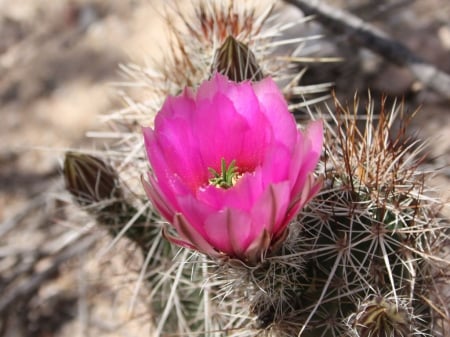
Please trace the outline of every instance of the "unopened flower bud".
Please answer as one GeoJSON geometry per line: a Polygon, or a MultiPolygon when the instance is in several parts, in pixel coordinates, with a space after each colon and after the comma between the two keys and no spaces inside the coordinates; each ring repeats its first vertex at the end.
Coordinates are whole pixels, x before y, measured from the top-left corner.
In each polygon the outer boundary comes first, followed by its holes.
{"type": "MultiPolygon", "coordinates": [[[[123,191],[119,184],[119,178],[117,173],[111,166],[95,156],[74,152],[67,152],[65,156],[64,167],[64,176],[66,188],[74,197],[76,202],[81,206],[86,207],[86,210],[95,217],[99,224],[106,226],[109,232],[114,236],[121,232],[123,225],[129,222],[136,214],[137,210],[125,199],[123,191]]],[[[126,231],[125,235],[141,247],[142,251],[146,253],[153,241],[154,233],[148,226],[141,225],[147,223],[147,215],[143,215],[133,221],[137,224],[142,224],[133,227],[126,231]]]]}
{"type": "Polygon", "coordinates": [[[113,168],[102,160],[94,156],[75,152],[67,152],[65,157],[64,166],[64,177],[67,190],[75,197],[77,202],[83,206],[88,206],[92,204],[113,199],[117,199],[122,197],[122,191],[117,184],[118,180],[117,174],[113,168]]]}
{"type": "Polygon", "coordinates": [[[379,296],[362,304],[359,309],[359,313],[355,315],[353,322],[353,326],[356,331],[358,336],[365,337],[375,336],[384,337],[399,337],[410,336],[410,315],[405,307],[404,309],[401,304],[383,297],[379,296]]]}
{"type": "Polygon", "coordinates": [[[231,80],[237,82],[241,82],[246,80],[259,81],[263,79],[263,74],[256,60],[256,58],[252,51],[249,49],[247,45],[237,40],[233,36],[229,35],[225,40],[223,44],[216,51],[213,64],[213,72],[217,71],[222,74],[227,76],[231,80]]]}

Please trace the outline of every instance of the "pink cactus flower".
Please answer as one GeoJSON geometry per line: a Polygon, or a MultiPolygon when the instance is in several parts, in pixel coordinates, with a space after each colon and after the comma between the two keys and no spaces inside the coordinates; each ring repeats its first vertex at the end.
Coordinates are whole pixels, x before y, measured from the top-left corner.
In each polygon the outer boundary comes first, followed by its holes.
{"type": "Polygon", "coordinates": [[[196,92],[188,88],[180,96],[168,98],[156,118],[154,129],[143,127],[146,149],[152,170],[143,182],[146,192],[156,209],[175,227],[178,237],[172,236],[165,232],[166,237],[173,243],[199,251],[213,257],[231,257],[251,264],[260,261],[271,247],[284,238],[288,224],[298,212],[320,189],[320,181],[315,179],[312,173],[319,160],[323,139],[323,127],[321,121],[311,123],[305,133],[298,130],[295,120],[288,110],[286,101],[271,77],[255,83],[248,82],[236,83],[217,73],[212,79],[202,83],[196,92]]]}

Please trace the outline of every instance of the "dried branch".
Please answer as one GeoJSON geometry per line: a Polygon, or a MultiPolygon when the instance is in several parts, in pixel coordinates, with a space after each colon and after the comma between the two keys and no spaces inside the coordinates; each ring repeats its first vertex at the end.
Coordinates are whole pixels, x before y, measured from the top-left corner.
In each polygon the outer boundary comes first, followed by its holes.
{"type": "Polygon", "coordinates": [[[417,79],[427,87],[433,90],[449,100],[450,98],[450,75],[440,70],[433,65],[427,62],[415,54],[403,44],[391,38],[385,33],[379,29],[365,22],[356,16],[344,10],[333,7],[320,0],[286,0],[284,1],[297,7],[307,15],[316,15],[318,20],[331,30],[338,32],[345,33],[354,41],[360,45],[369,49],[378,54],[387,60],[400,66],[407,67],[417,79]]]}

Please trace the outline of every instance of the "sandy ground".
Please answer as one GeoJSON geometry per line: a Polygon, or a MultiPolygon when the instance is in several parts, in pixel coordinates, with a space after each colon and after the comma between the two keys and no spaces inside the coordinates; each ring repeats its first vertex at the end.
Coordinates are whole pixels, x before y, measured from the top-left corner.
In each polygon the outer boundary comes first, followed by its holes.
{"type": "MultiPolygon", "coordinates": [[[[99,147],[84,136],[87,131],[103,128],[98,116],[123,106],[110,83],[121,80],[117,64],[131,61],[142,64],[150,59],[160,59],[165,48],[165,33],[161,16],[163,0],[72,0],[46,1],[26,0],[14,1],[0,0],[0,290],[0,303],[13,288],[2,288],[17,262],[26,267],[32,252],[46,252],[59,249],[73,240],[69,235],[83,235],[67,206],[68,195],[63,194],[60,173],[62,155],[68,149],[99,147]],[[24,260],[10,259],[13,254],[24,260]],[[60,241],[66,232],[65,242],[60,241]]],[[[94,228],[95,243],[87,242],[76,257],[64,262],[43,285],[22,296],[24,301],[11,304],[0,317],[0,336],[46,337],[51,336],[145,336],[149,330],[148,315],[145,304],[137,302],[132,313],[129,309],[131,296],[139,268],[140,257],[128,243],[122,242],[105,255],[99,256],[98,251],[109,242],[108,235],[94,228]]],[[[443,169],[434,182],[444,199],[450,197],[450,112],[449,103],[438,95],[421,88],[408,71],[389,64],[367,51],[352,51],[343,37],[330,37],[323,50],[340,53],[349,60],[345,64],[323,67],[313,66],[307,80],[316,83],[322,81],[336,81],[339,95],[351,99],[355,90],[365,93],[369,86],[374,97],[383,93],[404,97],[409,110],[421,106],[413,127],[420,137],[431,140],[431,151],[427,165],[443,169]]],[[[341,1],[345,6],[383,28],[430,62],[450,73],[450,7],[447,0],[417,1],[412,5],[377,12],[360,1],[341,1]]],[[[45,258],[28,276],[47,269],[45,258]]],[[[83,229],[93,220],[85,215],[83,229]]],[[[447,207],[444,212],[448,217],[450,213],[447,207]]]]}

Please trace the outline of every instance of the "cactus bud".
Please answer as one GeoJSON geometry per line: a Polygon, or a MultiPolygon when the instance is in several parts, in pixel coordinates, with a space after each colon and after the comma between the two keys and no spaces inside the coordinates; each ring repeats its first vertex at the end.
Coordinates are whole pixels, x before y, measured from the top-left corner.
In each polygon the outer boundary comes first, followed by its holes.
{"type": "Polygon", "coordinates": [[[64,177],[67,190],[75,197],[77,202],[83,206],[88,206],[95,203],[112,199],[117,199],[122,197],[122,191],[117,184],[118,178],[117,174],[112,167],[97,157],[81,153],[73,152],[67,152],[65,157],[64,166],[64,177]]]}
{"type": "Polygon", "coordinates": [[[122,223],[125,223],[132,215],[133,211],[131,206],[126,203],[123,197],[123,192],[119,185],[119,180],[117,172],[109,165],[102,160],[94,156],[86,154],[74,152],[67,152],[65,157],[64,166],[64,176],[66,188],[72,195],[77,203],[95,216],[99,223],[107,225],[114,235],[117,233],[122,223]]]}
{"type": "Polygon", "coordinates": [[[365,337],[375,336],[384,337],[403,337],[410,336],[410,315],[406,309],[402,307],[401,303],[397,304],[395,302],[380,296],[378,296],[362,304],[359,309],[359,313],[355,315],[352,324],[358,336],[365,337]]]}
{"type": "Polygon", "coordinates": [[[240,82],[247,80],[256,81],[262,80],[263,76],[262,72],[256,60],[256,58],[252,51],[249,49],[247,45],[235,39],[233,36],[229,35],[220,47],[216,51],[212,68],[213,72],[216,71],[227,76],[231,81],[240,82]]]}

